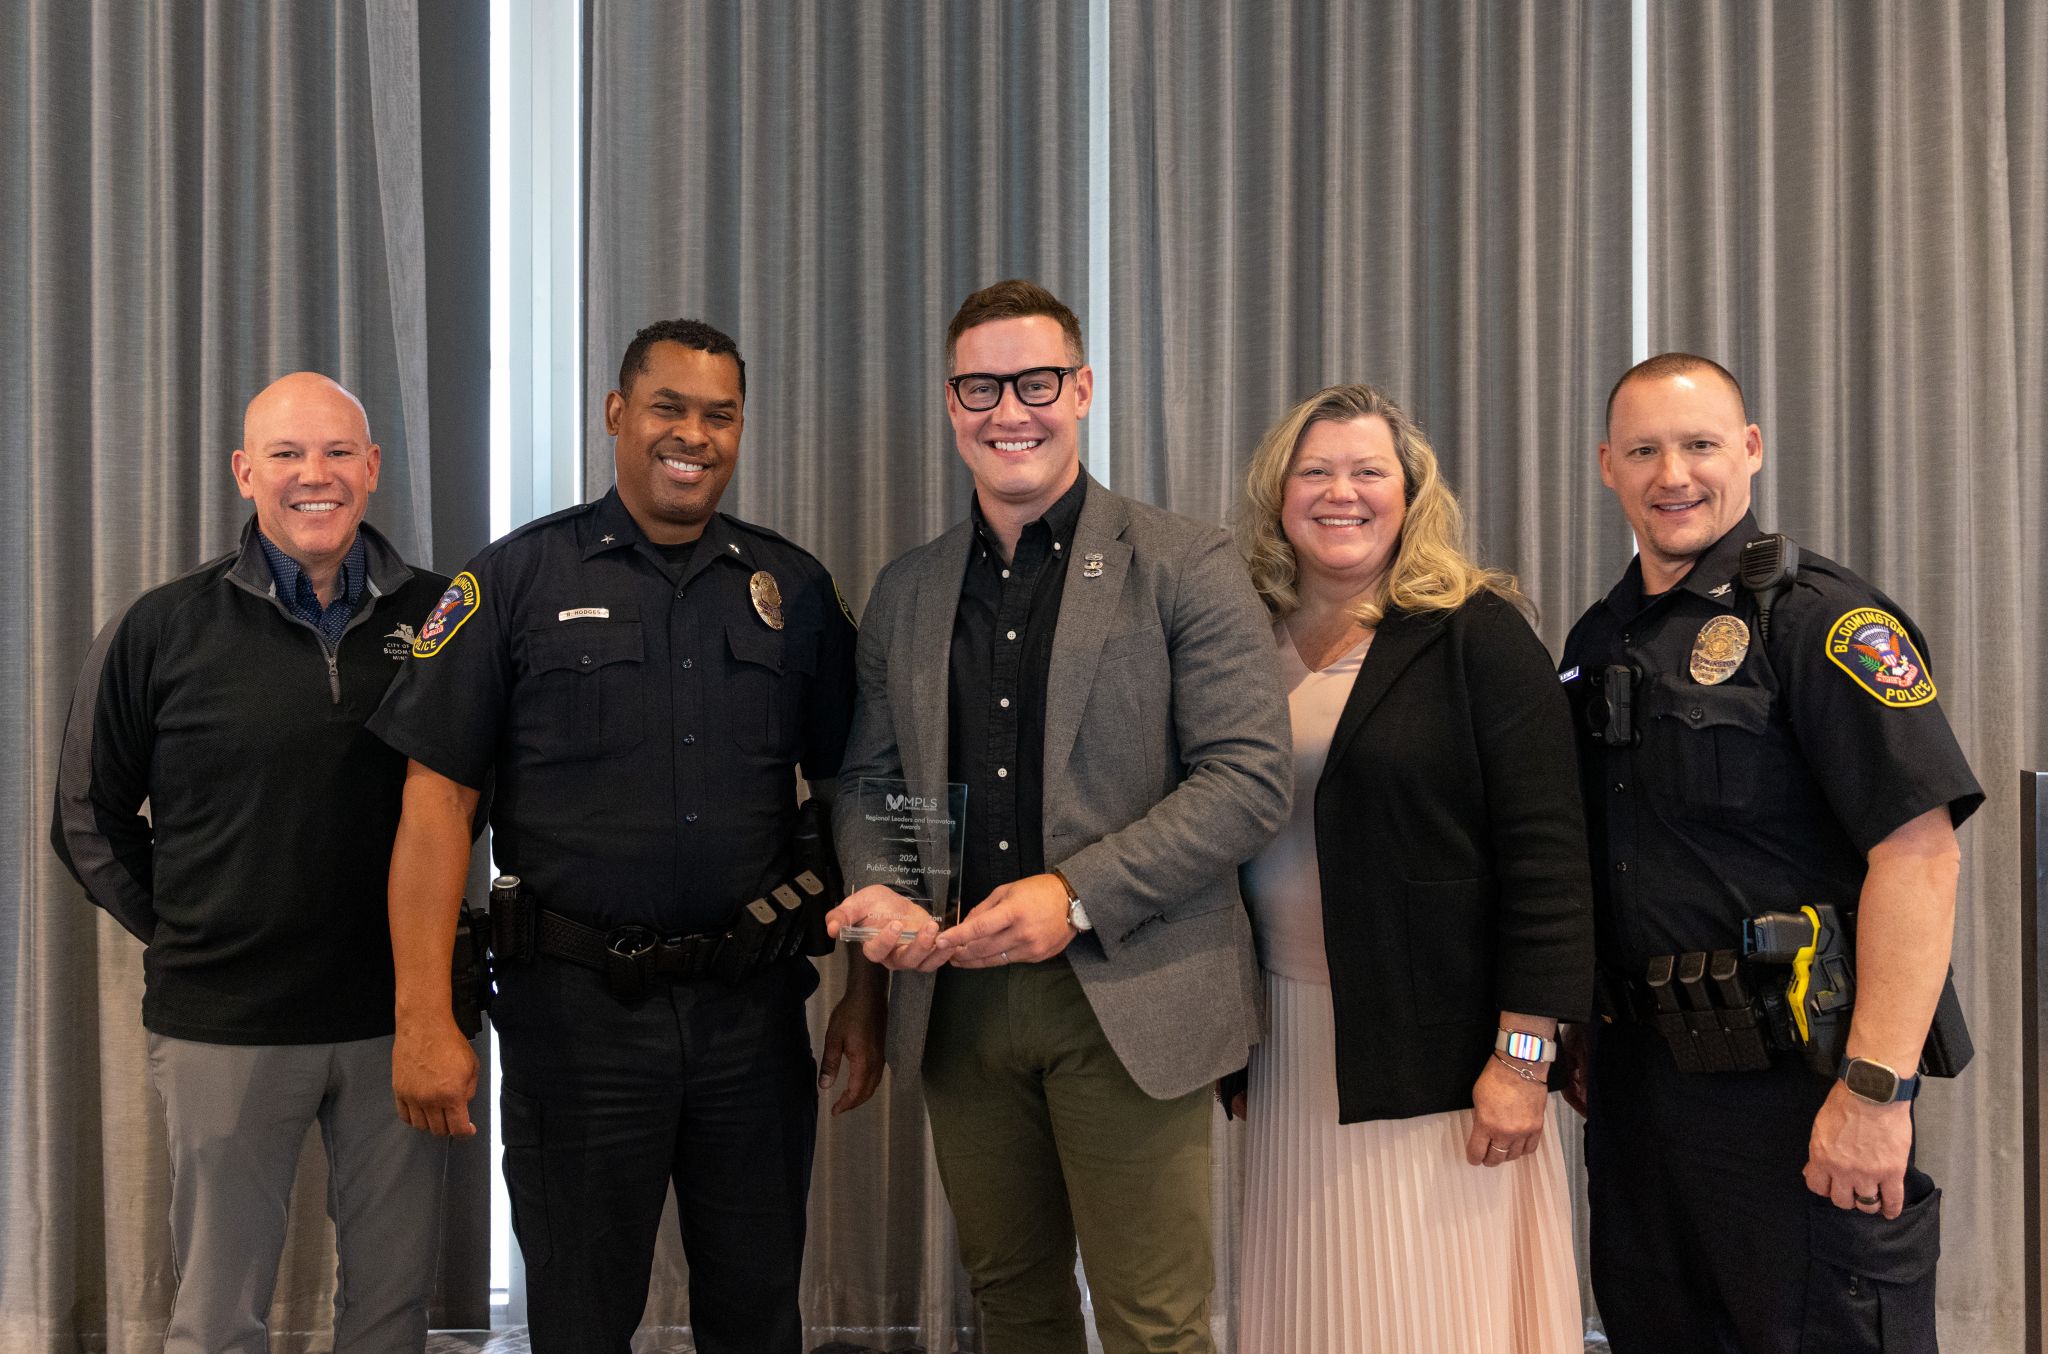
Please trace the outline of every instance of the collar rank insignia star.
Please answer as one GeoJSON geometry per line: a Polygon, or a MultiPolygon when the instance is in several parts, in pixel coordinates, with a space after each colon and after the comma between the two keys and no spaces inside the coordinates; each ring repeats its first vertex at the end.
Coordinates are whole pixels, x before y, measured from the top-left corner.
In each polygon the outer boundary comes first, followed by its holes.
{"type": "Polygon", "coordinates": [[[601,537],[601,544],[608,545],[616,543],[616,535],[608,533],[601,537]]]}
{"type": "Polygon", "coordinates": [[[1100,552],[1090,552],[1084,556],[1083,578],[1092,578],[1101,577],[1104,571],[1103,556],[1100,552]]]}
{"type": "Polygon", "coordinates": [[[1709,590],[1709,595],[1716,598],[1726,597],[1732,590],[1732,582],[1725,582],[1714,588],[1709,590]]]}
{"type": "Polygon", "coordinates": [[[764,623],[778,631],[783,629],[782,600],[777,582],[768,571],[757,571],[750,577],[749,584],[750,595],[754,608],[764,623]]]}
{"type": "Polygon", "coordinates": [[[1740,668],[1750,646],[1750,636],[1746,623],[1733,615],[1722,615],[1711,618],[1699,631],[1691,653],[1689,667],[1694,680],[1704,686],[1723,683],[1740,668]]]}

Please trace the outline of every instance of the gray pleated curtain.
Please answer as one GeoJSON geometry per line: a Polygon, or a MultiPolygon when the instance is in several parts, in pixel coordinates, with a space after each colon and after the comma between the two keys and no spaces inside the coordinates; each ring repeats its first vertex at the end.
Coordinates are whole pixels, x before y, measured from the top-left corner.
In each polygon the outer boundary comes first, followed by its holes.
{"type": "Polygon", "coordinates": [[[1542,609],[1546,637],[1559,644],[1582,599],[1630,540],[1618,513],[1592,512],[1603,492],[1593,457],[1575,454],[1598,443],[1604,385],[1629,364],[1629,10],[1613,3],[1237,3],[1112,5],[1114,485],[1199,519],[1223,520],[1239,496],[1251,446],[1294,401],[1332,382],[1371,381],[1405,404],[1429,433],[1488,561],[1517,571],[1542,609]]]}
{"type": "MultiPolygon", "coordinates": [[[[46,844],[58,744],[75,674],[96,628],[133,596],[232,546],[247,512],[228,471],[245,400],[280,371],[308,367],[330,373],[363,396],[385,457],[371,516],[412,559],[430,552],[416,13],[406,0],[263,4],[26,0],[0,8],[0,554],[9,599],[0,615],[0,685],[19,714],[0,737],[0,869],[8,913],[0,929],[0,1350],[158,1349],[174,1281],[167,1225],[167,1166],[140,1020],[141,946],[86,901],[46,844]]],[[[305,1157],[272,1321],[298,1347],[324,1339],[335,1269],[324,1203],[324,1157],[305,1157]]]]}

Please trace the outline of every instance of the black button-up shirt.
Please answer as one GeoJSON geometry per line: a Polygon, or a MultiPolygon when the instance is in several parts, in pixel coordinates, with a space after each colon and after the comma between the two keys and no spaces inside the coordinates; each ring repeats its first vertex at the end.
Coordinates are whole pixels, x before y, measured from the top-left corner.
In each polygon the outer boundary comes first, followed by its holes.
{"type": "Polygon", "coordinates": [[[1024,526],[1012,559],[1007,562],[976,501],[971,514],[977,538],[971,549],[953,628],[949,664],[949,780],[967,786],[960,903],[964,915],[999,885],[1044,872],[1041,799],[1046,687],[1069,553],[1089,480],[1083,474],[1041,518],[1024,526]]]}
{"type": "Polygon", "coordinates": [[[1939,705],[1920,634],[1890,599],[1832,561],[1805,553],[1796,584],[1774,605],[1768,654],[1757,632],[1755,599],[1738,582],[1740,546],[1764,533],[1746,516],[1663,595],[1644,595],[1639,560],[1577,623],[1566,644],[1562,672],[1577,721],[1601,960],[1626,977],[1639,977],[1651,956],[1740,946],[1742,920],[1760,913],[1822,903],[1856,906],[1870,848],[1919,814],[1945,804],[1959,825],[1984,798],[1939,705]],[[1603,669],[1619,663],[1633,666],[1635,745],[1611,748],[1592,734],[1589,709],[1603,669]],[[1724,617],[1740,621],[1748,646],[1731,676],[1703,682],[1692,660],[1706,625],[1724,617]],[[1888,632],[1913,651],[1903,684],[1862,660],[1862,648],[1885,647],[1888,632]]]}
{"type": "Polygon", "coordinates": [[[520,876],[543,906],[602,928],[634,922],[671,935],[719,929],[774,876],[796,812],[794,764],[812,781],[836,775],[851,719],[854,631],[827,572],[811,555],[770,532],[716,513],[680,568],[649,543],[613,491],[600,500],[532,523],[486,548],[444,595],[369,728],[399,751],[465,786],[482,787],[495,772],[491,820],[499,868],[520,876]],[[773,576],[781,597],[781,630],[760,615],[749,583],[758,571],[773,576]]]}

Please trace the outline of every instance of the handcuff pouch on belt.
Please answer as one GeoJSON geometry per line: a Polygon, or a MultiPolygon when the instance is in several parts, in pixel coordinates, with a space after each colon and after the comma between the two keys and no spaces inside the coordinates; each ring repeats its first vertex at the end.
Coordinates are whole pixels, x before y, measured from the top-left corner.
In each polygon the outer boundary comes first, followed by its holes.
{"type": "Polygon", "coordinates": [[[540,907],[513,876],[501,876],[491,890],[490,932],[494,957],[500,966],[528,963],[536,954],[560,958],[601,972],[612,995],[623,1004],[637,1004],[660,982],[709,976],[737,984],[761,969],[801,954],[816,956],[831,953],[835,947],[825,928],[825,915],[843,893],[823,803],[813,797],[800,808],[786,857],[786,873],[761,895],[743,904],[723,930],[668,938],[646,927],[631,924],[603,931],[540,907]]]}
{"type": "MultiPolygon", "coordinates": [[[[1844,1058],[1855,1000],[1854,913],[1822,903],[1791,912],[1768,913],[1745,921],[1743,949],[1656,956],[1648,961],[1642,979],[1605,998],[1611,1012],[1651,1025],[1661,1034],[1682,1072],[1760,1071],[1771,1066],[1776,1053],[1798,1053],[1810,1069],[1832,1081],[1844,1058]]],[[[1945,984],[1918,1066],[1924,1075],[1954,1077],[1974,1054],[1951,973],[1945,984]]]]}

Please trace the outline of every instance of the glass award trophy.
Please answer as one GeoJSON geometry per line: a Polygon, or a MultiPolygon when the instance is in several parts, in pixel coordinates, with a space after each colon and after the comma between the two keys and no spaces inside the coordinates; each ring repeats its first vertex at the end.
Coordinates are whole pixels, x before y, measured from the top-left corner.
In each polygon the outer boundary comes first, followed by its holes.
{"type": "MultiPolygon", "coordinates": [[[[942,928],[957,924],[961,918],[960,881],[967,785],[947,783],[943,797],[913,794],[908,783],[902,779],[860,778],[856,784],[857,807],[872,836],[873,848],[864,859],[844,862],[850,885],[883,884],[906,896],[937,918],[942,928]]],[[[881,932],[874,926],[843,927],[839,938],[851,942],[865,942],[881,932]]],[[[898,933],[903,941],[916,939],[916,930],[898,933]]]]}

